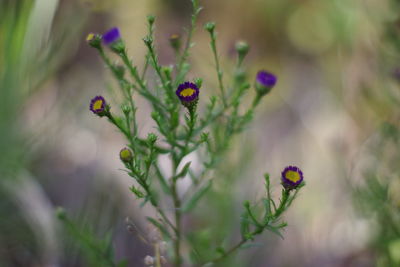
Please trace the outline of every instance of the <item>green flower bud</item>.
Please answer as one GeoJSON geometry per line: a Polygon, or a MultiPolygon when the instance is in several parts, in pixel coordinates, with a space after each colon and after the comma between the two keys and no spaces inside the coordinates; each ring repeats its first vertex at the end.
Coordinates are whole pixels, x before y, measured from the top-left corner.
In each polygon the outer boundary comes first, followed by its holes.
{"type": "Polygon", "coordinates": [[[86,38],[87,43],[91,46],[98,49],[101,47],[102,36],[99,34],[89,33],[86,38]]]}
{"type": "Polygon", "coordinates": [[[151,25],[155,22],[155,16],[153,15],[148,15],[147,18],[148,23],[151,25]]]}
{"type": "Polygon", "coordinates": [[[239,56],[243,57],[247,54],[249,50],[249,46],[246,42],[242,41],[238,41],[235,46],[237,53],[238,51],[239,56]]]}
{"type": "Polygon", "coordinates": [[[151,46],[153,42],[153,38],[151,36],[147,36],[143,38],[143,40],[146,45],[146,46],[150,47],[151,46]]]}
{"type": "Polygon", "coordinates": [[[122,110],[125,115],[128,116],[131,111],[131,107],[129,105],[125,104],[124,103],[121,107],[122,110]]]}
{"type": "Polygon", "coordinates": [[[201,88],[203,80],[202,78],[196,78],[194,81],[194,82],[199,89],[201,88]]]}
{"type": "Polygon", "coordinates": [[[211,33],[214,32],[215,26],[215,22],[210,22],[206,23],[204,27],[207,31],[211,33]]]}
{"type": "Polygon", "coordinates": [[[157,135],[153,133],[149,133],[147,139],[147,140],[150,144],[154,144],[157,140],[158,139],[157,135]]]}
{"type": "Polygon", "coordinates": [[[120,157],[121,161],[125,162],[123,163],[128,163],[132,162],[133,158],[133,154],[132,151],[128,148],[126,147],[120,150],[120,157]]]}

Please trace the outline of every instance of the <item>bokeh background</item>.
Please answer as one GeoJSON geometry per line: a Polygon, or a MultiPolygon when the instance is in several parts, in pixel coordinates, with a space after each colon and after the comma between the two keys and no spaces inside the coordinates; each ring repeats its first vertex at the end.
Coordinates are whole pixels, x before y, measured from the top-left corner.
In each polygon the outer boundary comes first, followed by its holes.
{"type": "MultiPolygon", "coordinates": [[[[193,67],[188,77],[203,77],[206,94],[212,94],[218,85],[207,34],[201,25],[210,20],[217,22],[218,46],[227,80],[234,65],[234,45],[237,40],[246,40],[252,48],[245,62],[249,69],[248,75],[253,77],[260,68],[268,70],[278,75],[278,84],[260,105],[253,121],[243,135],[234,139],[221,167],[214,191],[196,213],[205,220],[185,220],[185,228],[204,226],[204,243],[230,236],[239,239],[239,219],[243,200],[257,201],[263,194],[263,173],[270,172],[275,190],[278,195],[280,171],[287,165],[298,165],[303,171],[307,185],[284,218],[289,224],[282,239],[269,233],[257,239],[259,246],[242,251],[229,266],[400,266],[400,154],[399,150],[400,58],[400,8],[398,0],[252,0],[202,0],[203,11],[200,16],[191,59],[193,67]]],[[[127,229],[126,217],[147,235],[151,231],[144,218],[155,212],[149,207],[142,208],[128,188],[131,182],[118,158],[118,151],[125,145],[122,137],[113,127],[89,112],[88,103],[93,96],[101,94],[113,97],[110,87],[114,82],[96,52],[85,43],[85,36],[90,32],[103,32],[113,26],[119,26],[130,55],[141,68],[146,50],[141,39],[146,35],[146,14],[156,15],[156,44],[162,65],[174,64],[174,54],[168,43],[169,35],[176,33],[185,36],[184,27],[189,26],[191,7],[189,0],[0,0],[0,266],[89,266],[82,248],[68,238],[55,215],[55,209],[61,205],[81,228],[89,227],[100,240],[110,233],[116,259],[127,259],[130,266],[143,266],[144,256],[152,254],[152,248],[140,240],[138,233],[127,229]]],[[[143,135],[152,129],[148,104],[139,101],[139,121],[143,135]]]]}

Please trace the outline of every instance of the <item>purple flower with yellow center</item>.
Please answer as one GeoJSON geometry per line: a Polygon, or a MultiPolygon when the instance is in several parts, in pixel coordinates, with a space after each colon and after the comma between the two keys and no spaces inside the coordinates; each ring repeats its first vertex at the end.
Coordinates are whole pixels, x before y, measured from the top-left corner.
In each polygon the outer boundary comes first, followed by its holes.
{"type": "Polygon", "coordinates": [[[289,190],[297,188],[302,182],[303,180],[303,174],[301,170],[298,167],[294,166],[287,166],[282,172],[282,184],[285,188],[285,189],[289,190]]]}
{"type": "Polygon", "coordinates": [[[277,77],[273,74],[269,72],[262,70],[257,73],[255,87],[257,91],[260,95],[264,95],[270,92],[270,91],[275,85],[277,81],[277,77]]]}
{"type": "Polygon", "coordinates": [[[178,86],[177,91],[176,89],[176,94],[181,101],[184,106],[190,109],[196,106],[198,100],[199,94],[199,89],[196,84],[189,82],[184,82],[178,86]]]}
{"type": "Polygon", "coordinates": [[[90,103],[90,110],[95,114],[101,117],[105,115],[106,115],[107,109],[107,104],[105,100],[102,96],[97,96],[93,98],[90,103]]]}

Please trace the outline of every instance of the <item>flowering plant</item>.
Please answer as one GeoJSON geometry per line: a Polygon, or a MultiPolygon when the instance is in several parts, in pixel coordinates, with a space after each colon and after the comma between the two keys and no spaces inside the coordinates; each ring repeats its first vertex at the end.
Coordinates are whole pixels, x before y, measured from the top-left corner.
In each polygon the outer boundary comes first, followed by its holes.
{"type": "MultiPolygon", "coordinates": [[[[207,23],[204,28],[210,35],[210,44],[214,57],[219,90],[219,94],[212,96],[208,102],[206,111],[197,108],[207,101],[200,96],[200,92],[210,90],[202,86],[202,79],[188,81],[186,77],[190,70],[188,59],[198,16],[201,9],[197,0],[192,0],[193,12],[190,27],[185,45],[181,46],[180,36],[171,36],[170,43],[176,54],[176,64],[172,66],[163,66],[159,63],[157,53],[154,46],[154,16],[148,16],[148,34],[143,40],[148,50],[145,59],[145,66],[141,73],[129,57],[122,37],[118,28],[114,28],[103,34],[89,34],[87,38],[88,43],[97,50],[117,81],[124,99],[118,108],[111,107],[103,96],[96,96],[91,100],[90,109],[96,115],[107,118],[125,137],[127,144],[120,152],[120,158],[129,174],[134,180],[130,190],[137,198],[142,200],[142,205],[149,204],[155,209],[157,215],[146,219],[162,233],[163,239],[173,244],[170,255],[167,259],[172,261],[175,266],[181,266],[191,260],[192,264],[200,265],[219,262],[225,259],[246,243],[251,242],[256,236],[268,230],[280,235],[286,223],[281,221],[281,216],[291,204],[300,189],[304,184],[302,170],[293,166],[287,167],[282,173],[282,195],[280,202],[276,204],[271,195],[269,174],[265,174],[266,193],[261,210],[249,201],[245,201],[241,221],[241,239],[235,244],[227,248],[220,246],[208,248],[214,251],[205,256],[199,255],[190,259],[182,251],[190,251],[197,245],[188,241],[183,225],[183,218],[189,214],[212,188],[212,171],[222,166],[221,159],[227,150],[233,136],[243,131],[251,120],[252,116],[262,97],[268,94],[277,82],[276,76],[266,71],[260,71],[255,78],[255,92],[253,104],[245,108],[242,100],[249,91],[250,85],[243,62],[249,48],[245,42],[239,42],[236,46],[238,59],[236,64],[232,82],[226,86],[216,45],[215,23],[207,23]],[[153,110],[151,116],[155,123],[157,131],[144,137],[140,135],[136,115],[135,93],[149,101],[153,110]],[[202,170],[199,174],[192,169],[192,162],[185,160],[190,153],[195,153],[199,156],[202,170]],[[168,155],[171,173],[162,172],[160,155],[168,155]],[[153,89],[147,81],[148,65],[153,68],[157,77],[153,89]],[[112,62],[106,52],[107,47],[123,61],[122,66],[112,62]],[[179,185],[185,177],[192,180],[190,187],[184,191],[179,185]]],[[[161,266],[165,259],[157,252],[153,257],[146,257],[145,263],[161,266]]]]}

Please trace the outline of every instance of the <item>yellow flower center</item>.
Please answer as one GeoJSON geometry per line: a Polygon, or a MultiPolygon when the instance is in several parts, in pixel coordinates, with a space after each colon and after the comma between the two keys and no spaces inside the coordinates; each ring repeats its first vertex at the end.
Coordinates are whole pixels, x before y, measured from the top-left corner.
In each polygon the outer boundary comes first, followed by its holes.
{"type": "Polygon", "coordinates": [[[98,110],[102,108],[103,102],[100,98],[99,100],[96,100],[93,105],[93,110],[98,110]]]}
{"type": "Polygon", "coordinates": [[[181,96],[184,97],[192,96],[195,92],[195,90],[191,88],[185,88],[187,89],[183,89],[180,93],[181,96]]]}
{"type": "Polygon", "coordinates": [[[86,41],[90,41],[94,39],[95,35],[93,33],[89,33],[87,36],[86,41]]]}
{"type": "Polygon", "coordinates": [[[297,183],[301,178],[300,174],[298,172],[289,170],[285,174],[285,178],[294,183],[297,183]]]}

